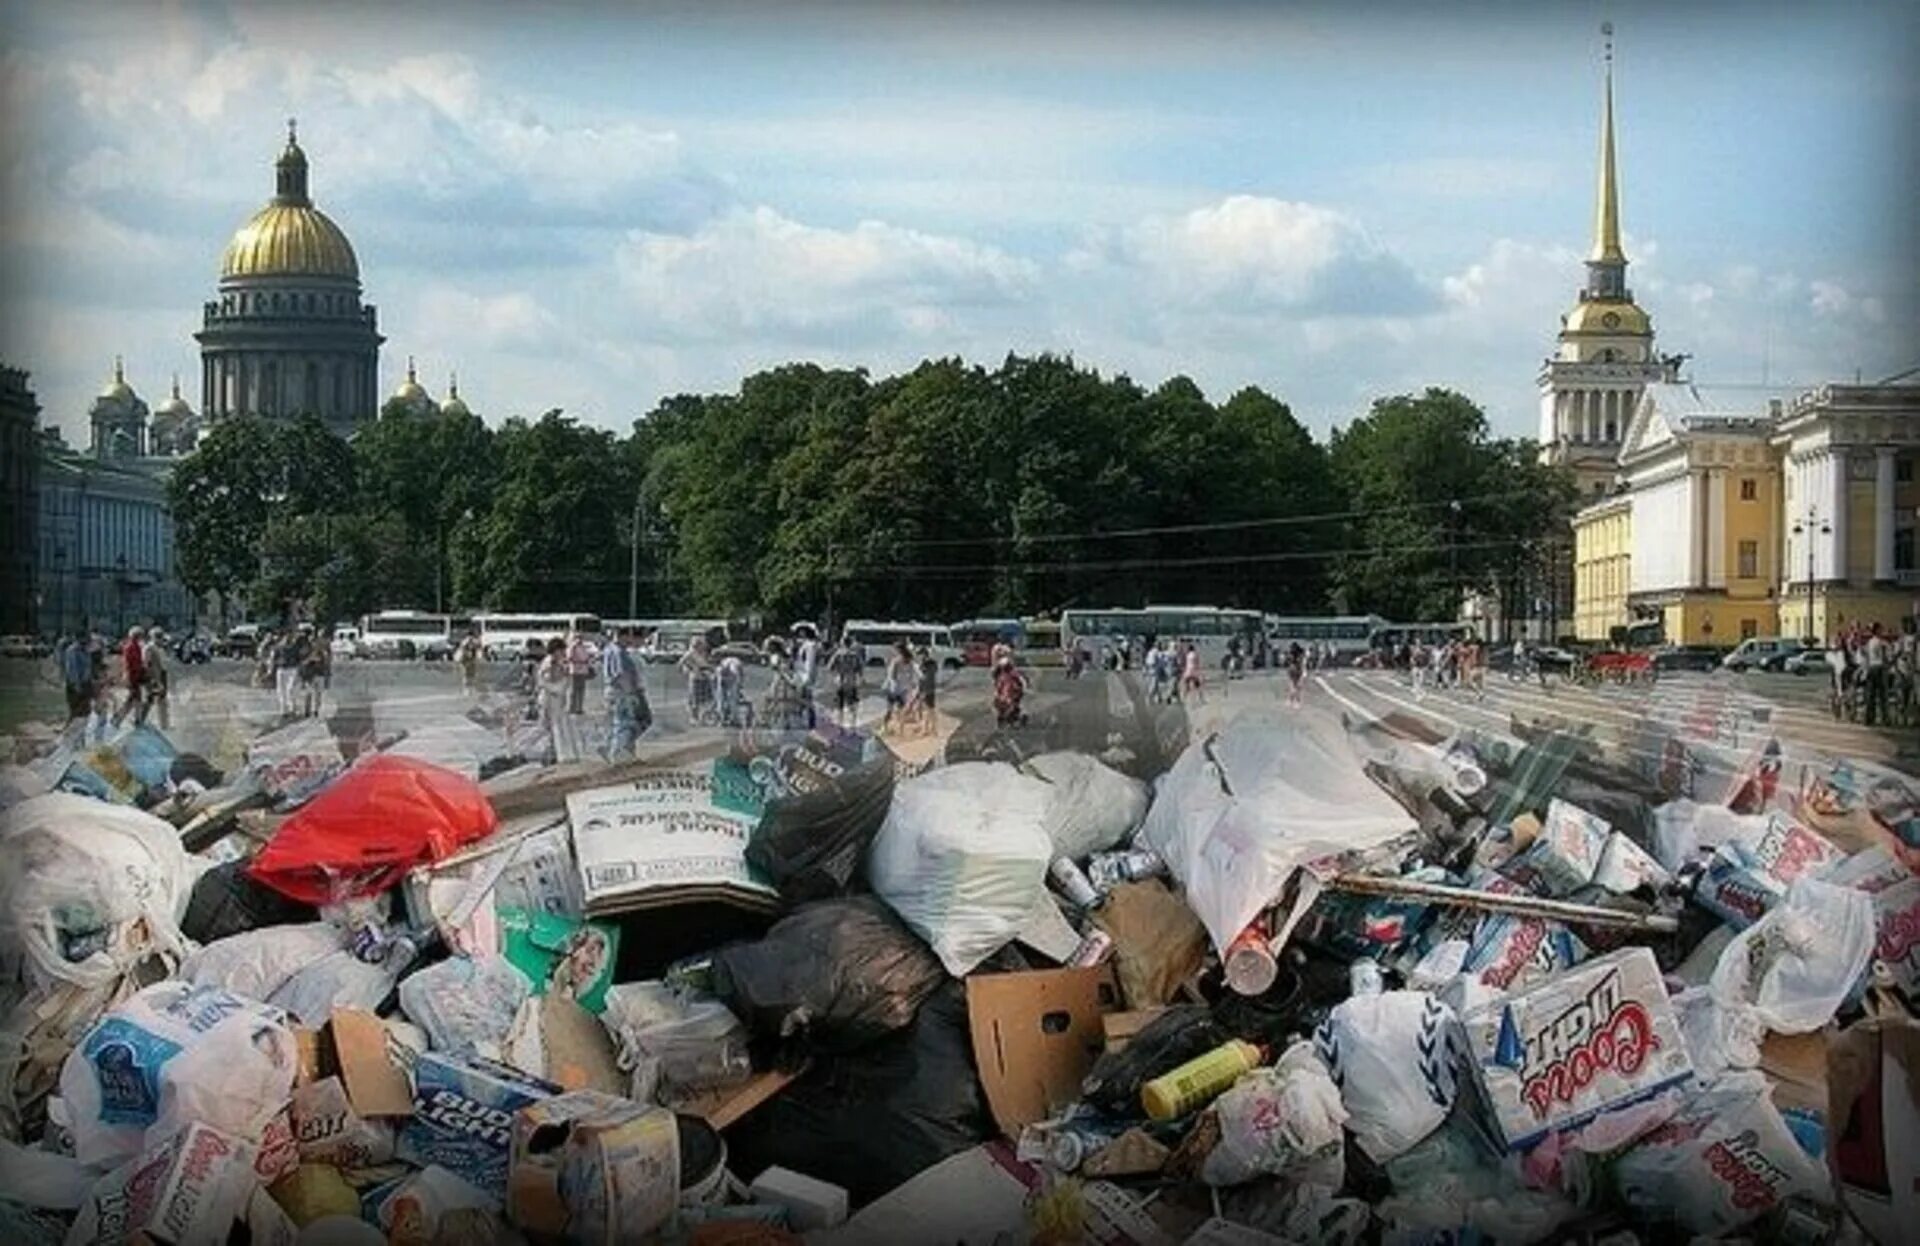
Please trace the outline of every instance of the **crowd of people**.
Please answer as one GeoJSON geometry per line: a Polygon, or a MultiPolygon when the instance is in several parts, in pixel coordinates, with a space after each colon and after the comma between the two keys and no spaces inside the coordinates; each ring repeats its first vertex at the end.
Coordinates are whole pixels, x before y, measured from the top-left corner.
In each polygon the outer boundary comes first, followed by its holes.
{"type": "Polygon", "coordinates": [[[1391,655],[1394,666],[1406,672],[1416,698],[1423,698],[1428,691],[1458,690],[1471,694],[1477,699],[1484,699],[1487,658],[1485,646],[1477,637],[1467,636],[1430,643],[1422,641],[1403,642],[1391,655]]]}
{"type": "Polygon", "coordinates": [[[163,730],[170,726],[168,638],[162,629],[133,626],[117,647],[101,634],[93,631],[58,638],[53,654],[63,685],[68,721],[85,720],[85,739],[100,740],[130,720],[138,726],[152,717],[163,730]]]}
{"type": "Polygon", "coordinates": [[[323,713],[325,697],[331,686],[333,653],[331,631],[317,631],[312,623],[303,622],[281,630],[261,633],[255,656],[255,686],[271,688],[275,692],[277,708],[283,717],[315,717],[323,713]]]}
{"type": "Polygon", "coordinates": [[[1920,669],[1920,640],[1910,625],[1896,633],[1880,624],[1856,621],[1842,626],[1825,652],[1833,681],[1833,696],[1836,715],[1878,726],[1914,723],[1916,715],[1916,674],[1920,669]]]}

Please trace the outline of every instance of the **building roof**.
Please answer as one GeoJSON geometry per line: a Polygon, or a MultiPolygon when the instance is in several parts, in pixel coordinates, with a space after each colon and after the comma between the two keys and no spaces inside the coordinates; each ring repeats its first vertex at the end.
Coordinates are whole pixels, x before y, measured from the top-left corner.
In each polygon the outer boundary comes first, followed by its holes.
{"type": "Polygon", "coordinates": [[[288,145],[276,163],[277,195],[234,234],[222,258],[222,279],[270,276],[318,276],[358,280],[357,258],[344,232],[325,214],[313,206],[307,190],[308,162],[289,125],[288,145]]]}

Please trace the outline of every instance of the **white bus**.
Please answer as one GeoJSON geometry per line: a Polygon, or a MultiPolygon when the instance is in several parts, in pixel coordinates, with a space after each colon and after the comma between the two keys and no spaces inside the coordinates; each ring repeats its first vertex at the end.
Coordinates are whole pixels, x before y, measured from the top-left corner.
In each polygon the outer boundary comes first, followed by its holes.
{"type": "Polygon", "coordinates": [[[956,644],[950,627],[945,624],[914,621],[882,621],[857,619],[846,622],[843,632],[856,643],[863,646],[866,666],[885,665],[889,651],[896,642],[904,640],[913,648],[926,647],[941,669],[951,670],[959,668],[964,660],[962,652],[956,644]]]}
{"type": "Polygon", "coordinates": [[[1290,645],[1297,642],[1306,648],[1331,644],[1338,659],[1348,661],[1368,651],[1373,633],[1387,625],[1387,620],[1377,615],[1355,616],[1286,616],[1266,615],[1264,622],[1270,645],[1283,655],[1290,645]]]}
{"type": "Polygon", "coordinates": [[[598,616],[585,613],[528,614],[524,613],[483,613],[473,616],[473,623],[478,629],[483,654],[489,661],[522,657],[531,641],[543,645],[555,638],[565,641],[575,632],[591,635],[599,635],[602,625],[598,616]]]}
{"type": "Polygon", "coordinates": [[[641,652],[642,660],[656,662],[676,662],[686,653],[695,638],[706,638],[711,646],[724,643],[729,639],[731,631],[729,622],[719,619],[610,619],[606,625],[609,632],[616,633],[631,628],[642,636],[641,652]]]}
{"type": "Polygon", "coordinates": [[[466,630],[467,620],[459,616],[412,610],[387,610],[363,616],[360,620],[356,652],[370,658],[423,657],[446,657],[466,630]]]}
{"type": "Polygon", "coordinates": [[[1230,641],[1239,639],[1241,656],[1250,664],[1262,627],[1262,616],[1258,611],[1204,606],[1151,605],[1138,609],[1094,609],[1072,608],[1061,611],[1061,643],[1068,652],[1082,643],[1097,663],[1104,660],[1104,651],[1137,637],[1193,642],[1205,666],[1218,667],[1225,659],[1230,641]]]}
{"type": "Polygon", "coordinates": [[[1369,647],[1376,650],[1393,650],[1403,643],[1432,646],[1472,638],[1476,632],[1471,624],[1454,621],[1436,621],[1420,623],[1389,623],[1377,628],[1369,639],[1369,647]]]}

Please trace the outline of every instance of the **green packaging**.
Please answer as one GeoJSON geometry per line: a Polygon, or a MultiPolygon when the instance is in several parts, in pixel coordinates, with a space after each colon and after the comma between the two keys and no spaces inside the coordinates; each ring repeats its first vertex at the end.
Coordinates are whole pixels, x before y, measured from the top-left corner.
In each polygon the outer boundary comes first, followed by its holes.
{"type": "Polygon", "coordinates": [[[620,934],[617,926],[517,908],[501,908],[498,912],[503,957],[533,980],[535,995],[553,990],[572,998],[589,1012],[597,1015],[603,1010],[608,987],[613,983],[620,934]]]}

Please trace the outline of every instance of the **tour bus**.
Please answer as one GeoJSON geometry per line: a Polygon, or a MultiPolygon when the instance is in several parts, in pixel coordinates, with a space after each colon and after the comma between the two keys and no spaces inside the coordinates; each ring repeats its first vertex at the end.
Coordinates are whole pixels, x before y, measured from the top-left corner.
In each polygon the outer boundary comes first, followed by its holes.
{"type": "Polygon", "coordinates": [[[1286,616],[1266,615],[1264,621],[1267,636],[1274,651],[1282,654],[1295,642],[1308,649],[1331,643],[1338,661],[1349,661],[1368,651],[1374,633],[1387,625],[1387,620],[1377,615],[1355,616],[1286,616]]]}
{"type": "Polygon", "coordinates": [[[940,667],[950,670],[959,668],[963,663],[963,656],[950,627],[946,624],[912,621],[848,620],[843,631],[855,643],[863,646],[866,666],[885,665],[888,653],[896,642],[905,640],[912,649],[927,648],[940,667]]]}
{"type": "Polygon", "coordinates": [[[447,657],[460,636],[465,634],[469,622],[461,616],[411,610],[386,610],[363,616],[359,621],[358,652],[370,658],[422,657],[447,657]]]}
{"type": "Polygon", "coordinates": [[[729,639],[731,628],[726,619],[655,618],[609,620],[605,627],[614,634],[631,627],[643,638],[639,652],[645,662],[677,662],[686,653],[695,638],[705,638],[711,647],[718,647],[729,639]]]}
{"type": "Polygon", "coordinates": [[[1434,645],[1472,638],[1475,633],[1473,625],[1456,621],[1418,623],[1388,624],[1375,628],[1369,639],[1369,648],[1377,651],[1397,649],[1401,643],[1434,645]]]}
{"type": "Polygon", "coordinates": [[[1206,606],[1151,605],[1138,609],[1109,608],[1099,609],[1068,608],[1060,613],[1061,643],[1066,651],[1082,644],[1096,663],[1103,660],[1105,649],[1137,637],[1192,642],[1207,667],[1218,667],[1226,657],[1230,641],[1239,639],[1241,655],[1250,664],[1262,627],[1262,616],[1258,611],[1206,606]]]}
{"type": "Polygon", "coordinates": [[[954,641],[960,648],[964,665],[989,666],[993,646],[1002,643],[1010,646],[1020,664],[1055,668],[1064,664],[1060,623],[1040,618],[978,618],[954,623],[951,630],[954,641]]]}
{"type": "Polygon", "coordinates": [[[473,623],[478,629],[482,653],[489,660],[518,658],[525,653],[530,641],[543,645],[555,637],[565,642],[572,633],[598,635],[602,626],[599,616],[583,613],[530,614],[526,613],[482,613],[474,616],[473,623]]]}

